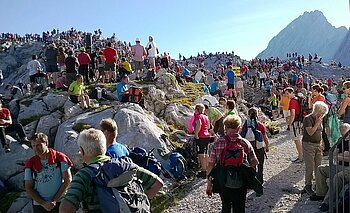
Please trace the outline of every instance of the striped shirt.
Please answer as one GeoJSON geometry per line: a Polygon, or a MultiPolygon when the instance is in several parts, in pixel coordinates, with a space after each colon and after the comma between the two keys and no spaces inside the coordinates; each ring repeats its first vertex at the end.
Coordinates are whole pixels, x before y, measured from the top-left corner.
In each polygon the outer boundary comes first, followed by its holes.
{"type": "MultiPolygon", "coordinates": [[[[253,148],[250,142],[240,136],[239,134],[235,133],[230,133],[226,135],[231,139],[230,141],[232,142],[237,140],[241,140],[240,141],[239,143],[243,146],[244,150],[244,151],[247,155],[247,159],[250,167],[254,167],[259,164],[258,160],[256,156],[253,148]]],[[[209,158],[208,163],[217,164],[220,160],[221,154],[226,146],[227,142],[224,137],[220,137],[214,144],[211,152],[209,158]]]]}

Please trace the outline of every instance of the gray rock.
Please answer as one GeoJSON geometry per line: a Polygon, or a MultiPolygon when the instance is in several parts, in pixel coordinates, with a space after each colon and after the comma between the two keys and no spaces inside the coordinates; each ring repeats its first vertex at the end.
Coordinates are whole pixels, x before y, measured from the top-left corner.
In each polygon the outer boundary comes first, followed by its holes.
{"type": "Polygon", "coordinates": [[[49,94],[43,97],[43,101],[46,105],[49,111],[51,112],[56,109],[63,107],[65,103],[68,99],[67,95],[59,94],[49,93],[49,94]]]}
{"type": "Polygon", "coordinates": [[[40,116],[49,114],[48,108],[47,107],[45,103],[41,100],[32,99],[25,103],[29,105],[24,105],[23,102],[20,104],[20,112],[18,116],[18,121],[22,121],[26,119],[31,118],[34,116],[40,116]]]}
{"type": "Polygon", "coordinates": [[[165,121],[170,124],[174,124],[178,126],[187,127],[188,123],[190,119],[193,115],[194,111],[180,104],[174,103],[168,105],[165,111],[164,116],[165,121]]]}
{"type": "Polygon", "coordinates": [[[65,113],[64,115],[65,119],[68,119],[74,116],[81,114],[84,111],[80,108],[79,104],[75,104],[72,102],[68,100],[69,101],[66,101],[63,107],[64,109],[64,113],[65,113]]]}
{"type": "Polygon", "coordinates": [[[24,130],[27,137],[30,138],[36,133],[36,129],[38,125],[39,121],[40,120],[36,120],[30,123],[25,126],[24,125],[24,130]]]}
{"type": "Polygon", "coordinates": [[[8,211],[8,213],[33,213],[34,211],[33,212],[32,200],[28,198],[26,193],[24,192],[20,194],[20,195],[12,204],[8,211]]]}
{"type": "Polygon", "coordinates": [[[52,113],[51,114],[41,117],[37,125],[36,132],[42,132],[49,136],[49,141],[52,142],[55,138],[58,126],[61,124],[62,113],[58,111],[56,111],[52,113]]]}

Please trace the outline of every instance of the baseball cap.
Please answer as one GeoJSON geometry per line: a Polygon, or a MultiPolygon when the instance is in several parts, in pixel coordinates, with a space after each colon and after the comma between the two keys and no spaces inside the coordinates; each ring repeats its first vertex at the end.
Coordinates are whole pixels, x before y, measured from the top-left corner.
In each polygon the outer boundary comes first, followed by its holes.
{"type": "Polygon", "coordinates": [[[135,41],[137,42],[140,42],[140,39],[138,38],[137,37],[135,41]]]}

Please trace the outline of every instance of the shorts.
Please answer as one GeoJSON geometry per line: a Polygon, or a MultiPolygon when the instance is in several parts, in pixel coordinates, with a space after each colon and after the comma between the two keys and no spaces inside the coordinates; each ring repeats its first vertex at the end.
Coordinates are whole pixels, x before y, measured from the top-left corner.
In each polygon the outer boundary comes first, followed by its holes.
{"type": "Polygon", "coordinates": [[[47,65],[46,67],[46,71],[48,72],[52,72],[50,73],[55,72],[59,72],[57,64],[55,65],[47,65]]]}
{"type": "Polygon", "coordinates": [[[210,140],[210,138],[198,138],[200,139],[196,139],[197,154],[207,154],[208,152],[208,147],[210,140]]]}
{"type": "Polygon", "coordinates": [[[278,110],[278,106],[271,106],[272,110],[278,110]]]}
{"type": "Polygon", "coordinates": [[[283,110],[283,113],[284,117],[289,117],[290,115],[290,110],[283,110]]]}
{"type": "Polygon", "coordinates": [[[105,67],[98,67],[99,74],[102,75],[100,74],[104,75],[105,69],[105,67]]]}
{"type": "Polygon", "coordinates": [[[228,89],[234,89],[234,84],[230,84],[228,83],[227,85],[228,89]]]}
{"type": "Polygon", "coordinates": [[[296,121],[297,122],[293,122],[290,126],[290,135],[293,141],[294,140],[301,140],[302,130],[300,122],[296,121]]]}
{"type": "Polygon", "coordinates": [[[105,71],[116,71],[116,63],[112,62],[105,62],[105,71]]]}
{"type": "Polygon", "coordinates": [[[133,61],[133,69],[137,71],[138,70],[142,70],[144,65],[143,61],[133,61]]]}
{"type": "Polygon", "coordinates": [[[78,96],[74,95],[70,95],[70,98],[71,102],[75,103],[75,104],[79,103],[78,96]]]}
{"type": "Polygon", "coordinates": [[[29,76],[30,80],[30,83],[36,83],[36,78],[41,77],[46,77],[46,74],[42,73],[36,73],[36,74],[29,76]]]}

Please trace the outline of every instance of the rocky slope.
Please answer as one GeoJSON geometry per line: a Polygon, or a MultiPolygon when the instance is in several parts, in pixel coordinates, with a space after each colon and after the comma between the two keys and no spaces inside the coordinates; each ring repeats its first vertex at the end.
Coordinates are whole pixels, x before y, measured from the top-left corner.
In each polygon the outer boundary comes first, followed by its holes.
{"type": "Polygon", "coordinates": [[[317,10],[312,12],[306,12],[297,18],[289,24],[273,38],[271,40],[265,50],[260,53],[257,57],[264,58],[268,58],[272,56],[276,57],[285,58],[287,53],[295,53],[302,54],[307,57],[309,53],[313,54],[316,53],[323,58],[323,61],[329,62],[334,59],[336,54],[343,43],[349,31],[344,27],[336,28],[329,23],[323,13],[317,10]]]}

